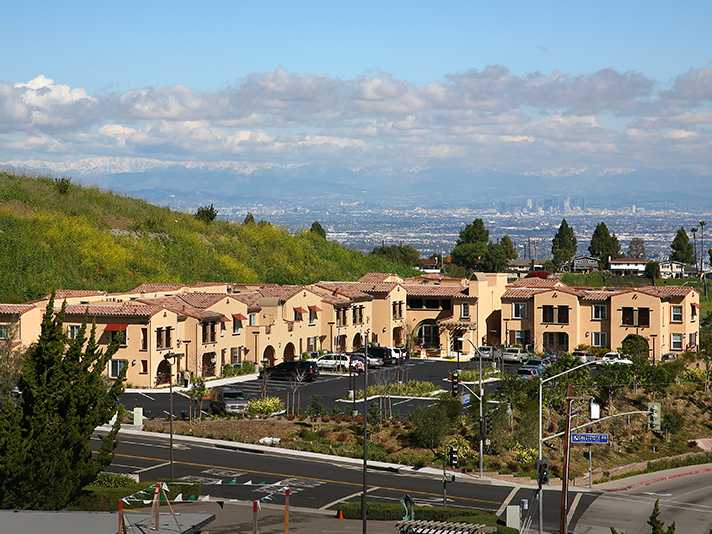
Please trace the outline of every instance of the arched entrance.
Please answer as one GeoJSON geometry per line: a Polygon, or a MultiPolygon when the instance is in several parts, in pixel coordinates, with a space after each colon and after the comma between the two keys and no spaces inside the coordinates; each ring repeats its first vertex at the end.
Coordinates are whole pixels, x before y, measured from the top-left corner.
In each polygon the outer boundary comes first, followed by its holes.
{"type": "Polygon", "coordinates": [[[353,338],[352,346],[354,351],[362,347],[363,345],[363,338],[361,334],[362,333],[356,333],[353,338]]]}
{"type": "Polygon", "coordinates": [[[157,385],[167,384],[170,382],[171,372],[171,364],[166,360],[162,360],[159,364],[157,369],[157,373],[156,380],[157,385]]]}
{"type": "Polygon", "coordinates": [[[556,354],[569,352],[569,335],[565,332],[545,332],[543,335],[543,351],[556,354]]]}
{"type": "Polygon", "coordinates": [[[202,355],[202,376],[216,376],[216,352],[207,352],[202,355]]]}
{"type": "Polygon", "coordinates": [[[416,328],[416,337],[418,345],[422,348],[429,349],[433,349],[438,348],[440,344],[439,339],[439,329],[435,319],[429,319],[421,322],[416,328]]]}
{"type": "Polygon", "coordinates": [[[268,345],[264,350],[263,356],[263,360],[267,360],[269,366],[273,366],[275,361],[275,352],[274,348],[270,345],[268,345]]]}
{"type": "Polygon", "coordinates": [[[295,358],[295,348],[294,343],[291,342],[287,343],[284,349],[283,356],[283,360],[286,361],[293,361],[295,358]]]}
{"type": "Polygon", "coordinates": [[[393,327],[392,338],[394,347],[399,347],[404,344],[403,333],[403,326],[393,327]]]}
{"type": "Polygon", "coordinates": [[[624,355],[631,356],[639,356],[648,357],[649,355],[650,349],[648,341],[645,337],[637,334],[631,334],[625,337],[621,346],[621,350],[624,355]]]}

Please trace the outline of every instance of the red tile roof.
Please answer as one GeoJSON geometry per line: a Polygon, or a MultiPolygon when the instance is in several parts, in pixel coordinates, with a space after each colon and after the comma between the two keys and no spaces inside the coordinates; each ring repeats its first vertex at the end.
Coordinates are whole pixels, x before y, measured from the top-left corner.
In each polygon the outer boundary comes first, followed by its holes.
{"type": "Polygon", "coordinates": [[[188,304],[197,308],[207,308],[217,303],[230,296],[225,293],[214,293],[192,292],[175,295],[188,304]]]}
{"type": "Polygon", "coordinates": [[[539,293],[545,292],[549,289],[545,288],[538,288],[516,287],[509,287],[502,296],[502,299],[526,299],[530,298],[539,293]]]}
{"type": "Polygon", "coordinates": [[[371,300],[372,296],[368,292],[364,291],[365,287],[373,286],[375,284],[365,284],[358,282],[318,282],[317,286],[336,293],[349,299],[361,301],[366,300],[371,300]]]}
{"type": "Polygon", "coordinates": [[[322,298],[323,301],[334,306],[341,306],[348,305],[352,302],[351,299],[335,290],[331,290],[321,287],[318,285],[312,285],[308,287],[308,289],[322,298]]]}
{"type": "Polygon", "coordinates": [[[186,286],[184,284],[168,283],[143,283],[127,292],[130,293],[149,293],[165,291],[173,291],[181,288],[186,286]]]}
{"type": "Polygon", "coordinates": [[[0,304],[0,314],[7,315],[21,315],[35,308],[34,304],[0,304]]]}
{"type": "Polygon", "coordinates": [[[550,288],[562,286],[564,285],[559,278],[550,278],[528,277],[525,278],[521,278],[512,283],[511,286],[519,287],[540,288],[550,288]]]}
{"type": "Polygon", "coordinates": [[[107,292],[99,290],[66,289],[57,289],[55,292],[55,300],[59,300],[67,298],[80,297],[98,296],[102,296],[107,294],[107,292]]]}
{"type": "Polygon", "coordinates": [[[359,278],[358,282],[367,283],[381,283],[385,282],[388,278],[392,277],[399,278],[398,276],[392,273],[370,272],[359,278]]]}
{"type": "Polygon", "coordinates": [[[608,300],[612,296],[617,295],[622,293],[618,290],[598,289],[578,288],[582,292],[581,296],[581,300],[585,302],[600,302],[608,300]]]}
{"type": "Polygon", "coordinates": [[[185,295],[179,295],[175,296],[161,297],[153,299],[145,299],[141,301],[146,304],[161,307],[182,315],[200,320],[223,320],[226,318],[221,314],[216,312],[208,311],[202,308],[191,305],[181,297],[185,295]]]}
{"type": "Polygon", "coordinates": [[[230,294],[234,299],[247,305],[248,307],[247,309],[248,313],[259,312],[262,308],[260,303],[264,297],[260,293],[252,291],[254,292],[234,293],[230,294]]]}
{"type": "Polygon", "coordinates": [[[465,292],[465,288],[459,285],[438,285],[416,284],[404,284],[403,286],[408,296],[423,297],[465,297],[469,296],[465,292]]]}
{"type": "Polygon", "coordinates": [[[257,291],[265,297],[272,297],[287,300],[304,289],[304,286],[294,285],[262,285],[257,291]]]}
{"type": "Polygon", "coordinates": [[[138,302],[95,302],[86,304],[74,304],[66,306],[65,314],[71,316],[108,317],[131,317],[148,319],[163,309],[160,306],[138,302]]]}
{"type": "Polygon", "coordinates": [[[642,286],[644,287],[633,288],[629,288],[628,291],[636,291],[636,290],[649,295],[658,297],[662,299],[678,297],[685,297],[695,289],[688,286],[642,286]]]}

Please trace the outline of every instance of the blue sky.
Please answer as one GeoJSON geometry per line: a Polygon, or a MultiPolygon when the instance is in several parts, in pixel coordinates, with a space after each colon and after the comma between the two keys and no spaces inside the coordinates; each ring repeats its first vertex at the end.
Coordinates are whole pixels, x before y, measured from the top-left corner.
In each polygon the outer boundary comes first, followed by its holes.
{"type": "Polygon", "coordinates": [[[424,82],[439,79],[446,74],[498,63],[520,74],[538,70],[583,73],[606,67],[640,71],[662,83],[692,67],[709,65],[712,60],[711,3],[687,1],[681,7],[669,2],[351,2],[234,1],[210,2],[76,2],[7,2],[3,9],[3,42],[15,52],[0,55],[0,73],[7,80],[29,80],[40,72],[51,78],[92,91],[182,83],[198,89],[216,88],[251,73],[269,71],[280,65],[290,71],[346,77],[382,70],[409,81],[424,82]]]}
{"type": "Polygon", "coordinates": [[[712,176],[712,31],[712,3],[687,1],[680,8],[669,2],[369,2],[232,2],[8,2],[2,7],[3,47],[0,56],[0,165],[71,173],[143,171],[171,165],[247,174],[263,171],[349,173],[406,178],[426,172],[484,175],[493,170],[528,176],[616,176],[644,170],[712,176]]]}

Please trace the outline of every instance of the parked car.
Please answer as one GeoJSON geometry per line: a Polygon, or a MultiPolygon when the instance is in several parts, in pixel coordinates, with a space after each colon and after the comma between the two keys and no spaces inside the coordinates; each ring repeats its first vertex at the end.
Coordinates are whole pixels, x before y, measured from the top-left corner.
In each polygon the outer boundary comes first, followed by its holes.
{"type": "Polygon", "coordinates": [[[494,347],[490,346],[482,345],[484,346],[477,347],[477,351],[471,359],[471,361],[475,361],[479,360],[479,354],[481,354],[483,360],[488,360],[497,358],[497,352],[494,347]]]}
{"type": "Polygon", "coordinates": [[[522,366],[517,371],[517,375],[525,380],[531,380],[535,379],[539,377],[541,373],[539,367],[531,366],[522,366]]]}
{"type": "Polygon", "coordinates": [[[600,363],[604,365],[622,364],[627,365],[631,365],[633,364],[632,360],[622,356],[617,352],[608,352],[601,358],[600,363]]]}
{"type": "Polygon", "coordinates": [[[530,358],[526,360],[523,363],[522,367],[527,367],[536,368],[542,370],[545,366],[544,360],[536,358],[530,358]]]}
{"type": "MultiPolygon", "coordinates": [[[[368,366],[372,368],[377,368],[383,366],[383,360],[377,357],[372,356],[370,352],[370,348],[369,347],[368,362],[368,366]]],[[[365,358],[365,354],[360,352],[355,352],[350,355],[353,360],[364,362],[365,358]]]]}
{"type": "Polygon", "coordinates": [[[260,378],[266,377],[271,380],[286,380],[302,382],[305,381],[312,381],[318,376],[319,372],[318,367],[315,361],[302,360],[300,361],[291,361],[283,362],[275,366],[269,367],[260,371],[260,378]]]}
{"type": "Polygon", "coordinates": [[[673,361],[678,358],[678,353],[670,352],[666,353],[663,353],[661,357],[661,361],[665,362],[669,361],[673,361]]]}
{"type": "Polygon", "coordinates": [[[231,414],[240,413],[246,411],[248,406],[248,400],[245,394],[242,390],[233,387],[215,388],[214,397],[210,402],[210,406],[212,413],[223,414],[231,414]]]}
{"type": "Polygon", "coordinates": [[[350,359],[347,354],[337,353],[330,353],[320,357],[315,360],[320,371],[323,370],[346,371],[349,365],[350,359]]]}
{"type": "Polygon", "coordinates": [[[584,363],[595,360],[595,356],[590,352],[583,350],[574,350],[571,354],[574,359],[578,360],[582,363],[584,363]]]}
{"type": "Polygon", "coordinates": [[[397,347],[393,349],[400,354],[401,358],[402,361],[409,360],[410,358],[410,354],[407,348],[405,347],[397,347]]]}
{"type": "Polygon", "coordinates": [[[523,348],[515,347],[505,347],[502,352],[502,358],[504,362],[520,363],[529,357],[529,355],[523,348]]]}
{"type": "MultiPolygon", "coordinates": [[[[387,347],[375,346],[377,347],[369,347],[368,351],[369,357],[378,358],[382,360],[383,365],[398,365],[400,358],[400,353],[394,349],[387,347]]],[[[368,365],[371,365],[370,361],[368,365]]]]}

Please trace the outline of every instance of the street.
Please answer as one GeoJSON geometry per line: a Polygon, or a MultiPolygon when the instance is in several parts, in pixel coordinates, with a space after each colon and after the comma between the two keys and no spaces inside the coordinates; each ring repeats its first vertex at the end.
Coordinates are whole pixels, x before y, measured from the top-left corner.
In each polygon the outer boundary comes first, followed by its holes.
{"type": "MultiPolygon", "coordinates": [[[[213,497],[248,501],[259,499],[278,504],[283,502],[281,493],[286,485],[292,489],[291,503],[295,506],[314,509],[332,509],[340,502],[360,499],[362,470],[360,466],[283,456],[279,454],[259,453],[200,444],[176,442],[174,467],[176,480],[203,483],[203,493],[213,497]]],[[[152,438],[120,435],[114,461],[108,470],[117,473],[135,473],[144,481],[168,480],[170,476],[168,438],[152,438]]],[[[369,498],[386,502],[398,502],[406,492],[419,504],[436,506],[442,504],[442,483],[439,477],[369,470],[368,477],[369,498]]],[[[447,484],[448,505],[479,509],[502,513],[506,504],[518,504],[523,498],[532,503],[534,490],[503,484],[482,482],[472,479],[447,484]]],[[[558,529],[559,511],[559,491],[545,491],[545,527],[549,532],[558,529]]],[[[572,497],[576,505],[572,513],[572,528],[583,512],[596,501],[597,494],[581,493],[579,498],[572,497]]]]}

